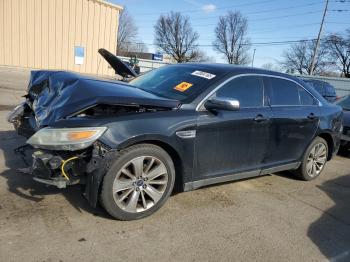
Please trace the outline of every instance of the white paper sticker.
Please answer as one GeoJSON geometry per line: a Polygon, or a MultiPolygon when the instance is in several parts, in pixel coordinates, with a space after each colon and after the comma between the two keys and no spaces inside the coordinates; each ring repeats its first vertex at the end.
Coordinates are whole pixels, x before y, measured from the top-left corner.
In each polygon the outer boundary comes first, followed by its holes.
{"type": "Polygon", "coordinates": [[[195,71],[192,73],[190,74],[193,75],[198,76],[204,78],[209,79],[209,80],[215,77],[216,75],[201,71],[197,71],[199,70],[195,71]]]}

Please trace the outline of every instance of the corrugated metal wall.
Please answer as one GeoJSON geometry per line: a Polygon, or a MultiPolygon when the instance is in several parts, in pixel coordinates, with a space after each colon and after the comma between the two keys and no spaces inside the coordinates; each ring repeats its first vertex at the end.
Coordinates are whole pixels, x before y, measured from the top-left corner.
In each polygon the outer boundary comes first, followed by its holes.
{"type": "Polygon", "coordinates": [[[48,69],[57,69],[70,70],[83,73],[110,75],[114,75],[114,72],[97,52],[99,48],[104,48],[114,53],[116,49],[116,43],[118,23],[120,7],[116,6],[97,0],[0,0],[0,65],[48,69]],[[84,47],[84,61],[82,65],[75,64],[75,47],[84,47]]]}

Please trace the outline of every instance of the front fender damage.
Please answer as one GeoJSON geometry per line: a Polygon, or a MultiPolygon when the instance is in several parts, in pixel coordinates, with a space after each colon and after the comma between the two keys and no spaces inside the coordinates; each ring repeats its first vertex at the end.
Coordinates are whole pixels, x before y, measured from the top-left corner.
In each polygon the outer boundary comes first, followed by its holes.
{"type": "Polygon", "coordinates": [[[87,165],[86,176],[86,181],[84,190],[83,194],[84,196],[92,207],[96,207],[97,205],[99,195],[104,175],[106,174],[112,162],[112,159],[116,158],[117,151],[105,149],[107,148],[101,144],[96,144],[98,145],[94,145],[94,148],[92,152],[92,156],[90,161],[87,165]]]}

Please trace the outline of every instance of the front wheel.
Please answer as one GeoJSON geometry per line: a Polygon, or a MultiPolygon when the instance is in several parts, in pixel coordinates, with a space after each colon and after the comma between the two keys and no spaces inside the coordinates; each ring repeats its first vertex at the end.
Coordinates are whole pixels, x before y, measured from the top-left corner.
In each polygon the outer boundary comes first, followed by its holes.
{"type": "Polygon", "coordinates": [[[104,178],[101,195],[102,204],[108,213],[115,218],[122,220],[133,220],[142,218],[152,214],[160,208],[165,202],[171,193],[175,182],[175,169],[172,160],[165,150],[157,146],[149,144],[141,144],[133,146],[122,151],[118,154],[117,158],[108,171],[104,178]]]}
{"type": "Polygon", "coordinates": [[[324,139],[320,137],[316,137],[309,146],[305,152],[303,157],[302,162],[298,170],[297,169],[297,174],[301,179],[306,181],[314,179],[320,175],[324,168],[327,161],[328,151],[328,144],[324,139]]]}

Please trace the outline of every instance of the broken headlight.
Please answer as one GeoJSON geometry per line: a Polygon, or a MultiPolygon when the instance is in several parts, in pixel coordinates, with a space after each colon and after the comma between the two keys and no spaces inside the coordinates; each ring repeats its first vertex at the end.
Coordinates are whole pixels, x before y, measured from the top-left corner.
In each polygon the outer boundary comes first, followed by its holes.
{"type": "Polygon", "coordinates": [[[106,131],[107,127],[89,127],[85,128],[45,128],[41,129],[28,139],[26,142],[34,147],[53,150],[64,150],[73,151],[83,149],[88,147],[94,142],[106,131]]]}

